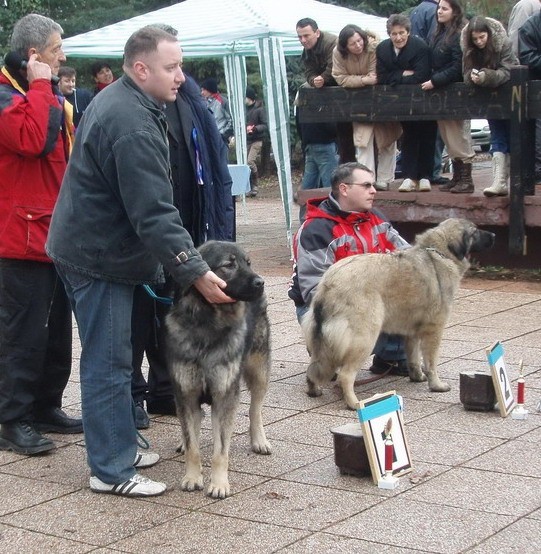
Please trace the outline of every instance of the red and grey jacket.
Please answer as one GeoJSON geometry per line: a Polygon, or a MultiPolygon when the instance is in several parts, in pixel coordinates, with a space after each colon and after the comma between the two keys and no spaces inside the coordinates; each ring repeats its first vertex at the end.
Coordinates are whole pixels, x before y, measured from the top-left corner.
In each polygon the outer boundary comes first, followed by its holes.
{"type": "Polygon", "coordinates": [[[294,275],[288,294],[298,307],[309,304],[317,286],[326,270],[337,261],[352,255],[368,253],[385,253],[400,249],[408,248],[409,244],[400,236],[390,223],[372,211],[360,212],[344,212],[331,194],[330,197],[308,200],[306,220],[295,235],[294,242],[294,275]]]}
{"type": "Polygon", "coordinates": [[[66,128],[65,115],[58,97],[54,94],[50,80],[36,79],[30,85],[19,76],[12,75],[4,66],[0,72],[0,258],[22,259],[46,262],[51,262],[44,249],[51,217],[66,167],[69,150],[69,142],[61,127],[66,128]]]}

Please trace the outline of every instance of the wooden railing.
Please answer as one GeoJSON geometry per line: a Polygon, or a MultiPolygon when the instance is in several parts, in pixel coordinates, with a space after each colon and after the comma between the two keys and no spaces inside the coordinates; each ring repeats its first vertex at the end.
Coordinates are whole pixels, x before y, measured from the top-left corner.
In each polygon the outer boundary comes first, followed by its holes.
{"type": "Polygon", "coordinates": [[[524,206],[524,196],[535,194],[534,168],[535,154],[535,119],[541,118],[541,81],[528,81],[528,69],[523,66],[518,66],[511,71],[511,81],[496,89],[485,88],[459,83],[454,83],[444,88],[424,91],[417,85],[400,85],[395,87],[380,85],[358,89],[347,89],[340,87],[326,87],[319,89],[301,88],[298,100],[299,118],[301,122],[334,122],[355,121],[364,122],[453,119],[508,119],[510,123],[510,141],[511,157],[510,178],[509,249],[511,253],[519,254],[523,252],[525,239],[524,206]]]}

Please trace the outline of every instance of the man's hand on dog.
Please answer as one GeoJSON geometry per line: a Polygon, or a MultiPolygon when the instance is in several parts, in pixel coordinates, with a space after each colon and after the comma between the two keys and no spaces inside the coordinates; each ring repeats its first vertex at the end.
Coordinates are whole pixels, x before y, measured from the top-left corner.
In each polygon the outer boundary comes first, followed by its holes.
{"type": "Polygon", "coordinates": [[[209,303],[214,303],[218,304],[235,302],[235,300],[226,295],[221,289],[224,289],[227,285],[227,283],[219,277],[213,271],[209,271],[195,280],[193,284],[197,289],[209,303]]]}

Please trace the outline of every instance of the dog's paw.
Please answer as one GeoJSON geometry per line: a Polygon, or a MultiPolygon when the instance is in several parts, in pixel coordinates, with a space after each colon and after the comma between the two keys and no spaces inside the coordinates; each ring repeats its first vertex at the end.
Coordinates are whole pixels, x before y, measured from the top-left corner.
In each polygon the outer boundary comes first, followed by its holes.
{"type": "Polygon", "coordinates": [[[447,383],[439,380],[438,381],[430,383],[429,385],[429,389],[434,392],[447,392],[451,390],[451,386],[447,383]]]}
{"type": "Polygon", "coordinates": [[[273,452],[270,444],[264,436],[262,440],[253,440],[251,445],[252,451],[258,454],[265,455],[269,455],[273,452]]]}
{"type": "Polygon", "coordinates": [[[415,368],[409,367],[409,377],[412,382],[423,382],[427,380],[427,376],[424,374],[420,368],[415,368]]]}
{"type": "Polygon", "coordinates": [[[197,490],[203,490],[203,477],[200,473],[199,475],[185,475],[182,481],[181,486],[182,490],[190,492],[197,490]]]}
{"type": "Polygon", "coordinates": [[[230,496],[230,489],[229,482],[226,480],[222,482],[217,482],[211,481],[210,485],[207,491],[207,496],[211,497],[215,499],[224,499],[230,496]]]}

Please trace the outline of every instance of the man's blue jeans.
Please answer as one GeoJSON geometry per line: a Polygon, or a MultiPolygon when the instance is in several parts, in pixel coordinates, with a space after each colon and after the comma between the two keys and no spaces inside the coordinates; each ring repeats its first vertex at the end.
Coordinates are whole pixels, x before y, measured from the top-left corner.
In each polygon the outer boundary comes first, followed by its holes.
{"type": "Polygon", "coordinates": [[[57,269],[63,281],[75,315],[82,347],[80,366],[82,417],[88,461],[92,474],[107,484],[119,484],[129,479],[135,474],[134,463],[137,451],[137,436],[132,405],[131,386],[132,370],[131,320],[134,286],[95,279],[58,264],[57,269]]]}
{"type": "Polygon", "coordinates": [[[337,155],[337,147],[335,142],[326,144],[307,144],[305,151],[305,166],[304,173],[301,185],[301,189],[314,189],[322,187],[331,187],[331,177],[332,173],[338,164],[337,155]]]}

